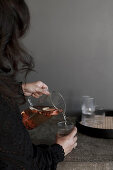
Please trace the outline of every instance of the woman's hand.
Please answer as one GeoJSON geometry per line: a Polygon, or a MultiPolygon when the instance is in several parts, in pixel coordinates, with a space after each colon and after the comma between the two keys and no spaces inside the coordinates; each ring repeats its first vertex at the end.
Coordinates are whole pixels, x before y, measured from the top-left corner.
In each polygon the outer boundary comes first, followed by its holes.
{"type": "Polygon", "coordinates": [[[64,150],[65,155],[66,155],[72,151],[72,149],[75,149],[77,145],[77,137],[75,136],[77,133],[77,128],[75,127],[70,134],[66,136],[60,137],[57,136],[56,143],[62,146],[64,150]]]}
{"type": "Polygon", "coordinates": [[[37,81],[37,82],[28,83],[24,84],[22,84],[22,88],[25,96],[32,96],[36,98],[37,98],[43,95],[43,94],[48,95],[50,94],[48,90],[48,86],[42,82],[41,81],[37,81]]]}

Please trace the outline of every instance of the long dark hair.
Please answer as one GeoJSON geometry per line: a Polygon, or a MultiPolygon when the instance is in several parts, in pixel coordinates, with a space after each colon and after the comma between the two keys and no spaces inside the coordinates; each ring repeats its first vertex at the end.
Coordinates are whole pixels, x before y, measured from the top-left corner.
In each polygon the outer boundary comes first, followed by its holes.
{"type": "MultiPolygon", "coordinates": [[[[33,70],[34,65],[32,57],[25,51],[20,42],[21,38],[25,34],[29,27],[30,21],[30,16],[28,8],[24,0],[0,0],[0,93],[3,93],[8,96],[17,97],[18,95],[18,89],[19,84],[17,83],[16,76],[19,71],[24,71],[25,73],[25,78],[29,71],[33,70]]],[[[22,99],[23,97],[24,96],[19,97],[22,99]]]]}

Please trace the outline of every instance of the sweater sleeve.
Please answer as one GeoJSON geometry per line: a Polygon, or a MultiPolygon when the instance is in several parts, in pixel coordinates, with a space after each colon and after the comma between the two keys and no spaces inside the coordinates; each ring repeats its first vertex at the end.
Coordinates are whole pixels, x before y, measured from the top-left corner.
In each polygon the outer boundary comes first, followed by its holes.
{"type": "Polygon", "coordinates": [[[22,82],[18,82],[18,92],[19,94],[24,96],[24,91],[23,93],[22,85],[23,83],[22,82]]]}
{"type": "Polygon", "coordinates": [[[21,126],[19,122],[17,122],[18,118],[16,114],[8,102],[5,101],[3,96],[2,98],[0,94],[0,170],[22,170],[26,167],[25,162],[25,158],[24,151],[23,149],[24,145],[22,145],[24,137],[24,135],[21,131],[20,128],[21,126]]]}
{"type": "Polygon", "coordinates": [[[61,146],[58,144],[54,144],[50,146],[43,144],[39,145],[33,145],[34,155],[34,163],[36,167],[38,166],[43,169],[44,167],[44,170],[56,170],[57,165],[58,163],[63,161],[64,159],[64,151],[62,147],[63,146],[61,146]]]}

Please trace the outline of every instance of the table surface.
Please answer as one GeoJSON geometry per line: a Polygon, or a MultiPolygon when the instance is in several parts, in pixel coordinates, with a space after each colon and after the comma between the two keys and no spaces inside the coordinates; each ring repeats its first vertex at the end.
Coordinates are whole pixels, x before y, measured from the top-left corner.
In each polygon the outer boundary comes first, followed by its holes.
{"type": "MultiPolygon", "coordinates": [[[[64,158],[66,159],[61,163],[58,164],[58,166],[57,170],[113,170],[113,139],[107,139],[90,137],[82,134],[78,132],[77,137],[78,135],[78,145],[76,149],[72,149],[74,150],[64,158]]],[[[33,142],[33,143],[38,144],[42,143],[51,144],[55,142],[55,138],[57,130],[57,122],[63,120],[63,117],[60,115],[53,117],[38,127],[30,131],[29,132],[30,135],[33,142]]],[[[74,123],[76,119],[76,117],[72,116],[71,119],[74,123]]]]}

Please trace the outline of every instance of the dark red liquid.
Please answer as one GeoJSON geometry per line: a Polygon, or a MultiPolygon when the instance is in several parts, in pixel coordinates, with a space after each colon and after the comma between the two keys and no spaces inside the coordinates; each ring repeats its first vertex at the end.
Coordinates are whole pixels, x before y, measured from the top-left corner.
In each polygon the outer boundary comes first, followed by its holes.
{"type": "Polygon", "coordinates": [[[41,124],[47,120],[52,116],[57,115],[61,112],[63,111],[60,109],[56,109],[52,107],[44,106],[37,106],[37,107],[35,106],[36,109],[32,109],[32,110],[29,108],[25,110],[21,113],[22,115],[22,120],[26,128],[29,130],[33,129],[41,124]]]}

